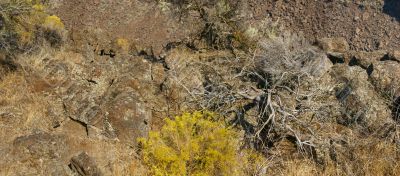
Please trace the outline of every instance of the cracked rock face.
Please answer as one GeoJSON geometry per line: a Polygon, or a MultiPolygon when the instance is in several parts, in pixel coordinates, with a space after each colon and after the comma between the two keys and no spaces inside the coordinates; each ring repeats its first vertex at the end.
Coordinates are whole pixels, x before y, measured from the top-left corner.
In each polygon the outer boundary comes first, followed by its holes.
{"type": "MultiPolygon", "coordinates": [[[[152,106],[145,106],[144,102],[149,100],[156,101],[154,97],[154,93],[157,88],[157,84],[161,84],[163,72],[156,66],[154,67],[142,57],[123,59],[122,58],[111,60],[99,57],[95,62],[88,62],[81,56],[72,54],[75,59],[62,60],[54,59],[49,62],[45,60],[42,62],[36,61],[43,77],[47,80],[54,78],[54,84],[49,85],[51,91],[49,93],[60,97],[62,102],[65,115],[74,121],[78,122],[87,128],[87,134],[82,135],[100,139],[117,139],[124,142],[135,143],[135,138],[146,136],[149,129],[151,118],[151,112],[152,106]],[[155,71],[153,82],[152,72],[155,71]]],[[[59,119],[58,124],[62,124],[65,119],[59,119]]]]}
{"type": "Polygon", "coordinates": [[[113,175],[110,170],[105,169],[106,164],[115,163],[118,156],[123,153],[126,157],[132,157],[132,152],[122,147],[135,146],[137,137],[146,137],[150,129],[152,122],[153,111],[158,109],[157,113],[162,113],[165,106],[159,86],[164,82],[164,67],[147,61],[142,57],[128,57],[111,59],[103,57],[97,57],[93,62],[83,56],[75,53],[65,53],[51,57],[35,58],[28,58],[22,62],[23,67],[28,73],[26,83],[21,76],[21,82],[30,86],[22,86],[21,99],[12,99],[15,103],[0,107],[0,122],[6,126],[1,134],[5,141],[11,142],[0,146],[0,154],[7,154],[10,159],[0,162],[0,166],[15,167],[20,169],[16,172],[26,175],[42,175],[46,173],[57,175],[66,175],[76,172],[82,175],[99,175],[97,171],[90,170],[85,164],[90,164],[86,159],[79,156],[72,160],[74,171],[65,164],[78,150],[88,151],[95,158],[100,158],[101,172],[113,175]],[[30,124],[40,131],[31,133],[30,127],[18,128],[12,128],[7,125],[30,124]],[[27,95],[41,96],[44,99],[27,99],[27,95]],[[121,149],[112,149],[118,145],[122,145],[121,149]],[[25,109],[33,105],[35,109],[25,109]],[[13,132],[7,136],[6,132],[13,132]],[[18,105],[24,102],[23,107],[18,105]],[[32,105],[35,100],[39,102],[32,105]],[[98,149],[102,144],[104,148],[98,149]]]}
{"type": "MultiPolygon", "coordinates": [[[[135,143],[137,137],[141,137],[146,136],[150,126],[152,110],[156,107],[160,110],[167,106],[162,105],[163,101],[156,97],[159,86],[164,80],[164,68],[157,64],[153,64],[149,62],[142,57],[135,57],[119,58],[111,60],[105,57],[98,57],[93,61],[86,59],[81,55],[71,52],[61,55],[52,56],[53,58],[46,57],[40,58],[26,59],[23,64],[25,69],[32,73],[29,77],[28,82],[32,87],[32,92],[40,94],[44,94],[50,98],[52,103],[47,110],[46,119],[51,116],[52,128],[59,128],[70,119],[79,123],[87,129],[87,133],[80,135],[83,137],[89,135],[89,137],[105,139],[117,139],[126,142],[135,143]],[[148,102],[157,102],[157,104],[148,102]]],[[[16,113],[4,112],[4,116],[8,114],[12,115],[16,113]]]]}
{"type": "Polygon", "coordinates": [[[99,108],[100,110],[94,118],[88,125],[90,125],[90,128],[96,128],[102,130],[101,134],[97,134],[96,130],[92,131],[89,131],[89,137],[101,137],[97,135],[102,135],[112,139],[116,138],[123,142],[135,143],[135,139],[139,137],[146,137],[149,130],[149,126],[151,121],[151,113],[141,98],[137,94],[133,88],[129,87],[125,87],[122,89],[118,90],[118,85],[122,85],[117,83],[115,85],[116,88],[112,91],[108,92],[103,102],[99,108]]]}

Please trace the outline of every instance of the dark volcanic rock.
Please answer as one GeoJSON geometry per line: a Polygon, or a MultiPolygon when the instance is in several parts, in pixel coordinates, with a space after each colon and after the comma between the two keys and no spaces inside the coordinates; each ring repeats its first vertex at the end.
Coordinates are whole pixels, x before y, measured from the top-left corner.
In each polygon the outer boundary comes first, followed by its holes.
{"type": "Polygon", "coordinates": [[[98,168],[94,159],[87,154],[86,152],[83,152],[76,156],[75,156],[71,159],[71,163],[70,166],[72,170],[80,176],[101,176],[102,174],[100,170],[98,168]]]}

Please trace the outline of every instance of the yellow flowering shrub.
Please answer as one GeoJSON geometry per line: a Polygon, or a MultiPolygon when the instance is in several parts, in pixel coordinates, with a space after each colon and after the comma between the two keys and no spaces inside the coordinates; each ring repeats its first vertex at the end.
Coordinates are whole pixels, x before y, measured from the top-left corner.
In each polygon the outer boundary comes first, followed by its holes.
{"type": "Polygon", "coordinates": [[[45,6],[41,4],[35,4],[31,7],[35,10],[41,12],[45,10],[45,6]]]}
{"type": "Polygon", "coordinates": [[[58,17],[54,15],[50,15],[52,16],[47,16],[44,22],[43,26],[47,28],[55,30],[60,30],[58,31],[64,30],[64,25],[59,17],[58,17]]]}
{"type": "Polygon", "coordinates": [[[142,138],[138,139],[141,149],[142,162],[147,166],[151,175],[168,176],[191,175],[195,176],[208,175],[242,175],[247,172],[247,168],[241,166],[242,162],[249,163],[244,161],[253,157],[248,157],[247,152],[239,152],[239,137],[237,132],[233,129],[226,127],[224,123],[218,119],[216,114],[209,112],[196,112],[192,113],[186,113],[173,119],[166,119],[165,124],[160,131],[153,131],[149,133],[148,139],[142,138]]]}
{"type": "Polygon", "coordinates": [[[58,17],[54,16],[50,16],[45,12],[46,8],[46,4],[42,4],[40,0],[2,0],[0,3],[0,23],[4,26],[0,28],[0,50],[5,50],[9,52],[13,52],[17,50],[23,50],[28,47],[32,47],[39,39],[43,38],[47,40],[49,36],[54,38],[55,34],[58,35],[57,39],[61,41],[61,34],[64,30],[64,25],[58,17]]]}
{"type": "Polygon", "coordinates": [[[128,52],[130,48],[130,44],[128,40],[124,38],[118,38],[115,43],[118,50],[122,50],[121,51],[126,53],[128,52]]]}

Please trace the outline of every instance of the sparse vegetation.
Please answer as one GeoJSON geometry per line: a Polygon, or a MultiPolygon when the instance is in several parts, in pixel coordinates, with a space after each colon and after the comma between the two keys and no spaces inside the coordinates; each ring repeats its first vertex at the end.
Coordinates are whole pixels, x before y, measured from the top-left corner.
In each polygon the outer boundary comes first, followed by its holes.
{"type": "Polygon", "coordinates": [[[154,175],[158,176],[219,175],[399,175],[400,171],[400,123],[399,51],[388,51],[398,45],[394,40],[398,35],[393,24],[396,20],[383,16],[380,11],[383,1],[370,0],[356,1],[345,0],[324,2],[311,0],[269,1],[262,8],[259,4],[264,1],[204,0],[170,0],[94,1],[0,0],[0,140],[5,141],[0,146],[0,152],[6,156],[0,163],[0,175],[71,175],[75,172],[84,175],[101,172],[105,175],[154,175]],[[84,161],[66,158],[85,151],[84,161]],[[369,24],[379,24],[388,29],[369,28],[369,24]],[[354,23],[356,30],[346,33],[348,25],[354,23]],[[67,39],[66,28],[73,29],[67,39]],[[341,34],[343,38],[324,38],[341,34]],[[49,7],[49,3],[58,4],[57,8],[49,7]],[[343,29],[335,25],[346,22],[343,29]],[[377,48],[384,48],[376,52],[367,52],[377,48]],[[68,168],[68,159],[73,167],[68,168]]]}
{"type": "Polygon", "coordinates": [[[53,15],[51,16],[46,13],[46,8],[44,4],[37,0],[34,1],[30,0],[5,0],[0,3],[0,20],[3,26],[0,30],[0,50],[4,50],[9,53],[17,51],[26,51],[38,44],[44,39],[50,42],[52,46],[57,46],[63,41],[64,25],[58,17],[53,15]]]}

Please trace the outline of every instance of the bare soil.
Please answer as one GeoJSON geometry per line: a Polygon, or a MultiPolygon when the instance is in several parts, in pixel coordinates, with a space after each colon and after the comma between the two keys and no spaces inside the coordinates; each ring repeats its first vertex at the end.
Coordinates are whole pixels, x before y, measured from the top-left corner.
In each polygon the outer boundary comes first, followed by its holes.
{"type": "MultiPolygon", "coordinates": [[[[270,17],[273,21],[277,21],[290,31],[304,34],[312,43],[319,39],[329,37],[343,37],[349,42],[351,50],[362,50],[367,51],[383,49],[391,50],[400,48],[399,2],[392,0],[382,1],[384,0],[374,1],[369,0],[361,1],[339,1],[323,0],[319,1],[309,0],[243,0],[234,3],[239,5],[238,9],[245,11],[246,15],[241,22],[246,24],[250,22],[257,22],[270,17]]],[[[102,40],[102,44],[115,38],[125,38],[131,40],[137,45],[146,48],[152,47],[158,54],[168,43],[178,42],[191,37],[203,28],[204,22],[196,11],[190,11],[189,15],[183,16],[170,12],[179,6],[172,6],[167,10],[155,1],[107,1],[93,0],[83,1],[71,0],[61,2],[53,11],[62,18],[71,34],[73,41],[86,40],[94,30],[102,36],[96,36],[102,40]]]]}
{"type": "Polygon", "coordinates": [[[289,1],[281,0],[275,1],[270,0],[266,1],[258,1],[258,8],[262,8],[258,13],[265,13],[275,20],[281,21],[286,28],[294,32],[301,32],[312,42],[318,39],[328,37],[344,37],[349,43],[352,50],[363,50],[368,51],[382,49],[396,49],[400,48],[400,27],[398,19],[399,6],[399,2],[367,1],[342,1],[322,0],[318,1],[310,0],[299,0],[289,1]],[[389,13],[383,13],[384,11],[389,13]]]}
{"type": "Polygon", "coordinates": [[[54,10],[54,13],[60,16],[65,24],[67,29],[70,33],[74,45],[78,47],[88,43],[93,46],[109,50],[110,42],[118,38],[122,38],[127,39],[135,45],[145,48],[152,48],[155,54],[160,54],[161,51],[168,43],[182,40],[189,36],[193,33],[197,33],[199,17],[199,15],[195,14],[188,17],[185,21],[181,21],[178,16],[162,10],[156,2],[145,2],[134,0],[130,0],[114,1],[110,0],[106,1],[96,0],[81,1],[77,0],[70,0],[66,1],[60,1],[58,5],[54,10]]]}

